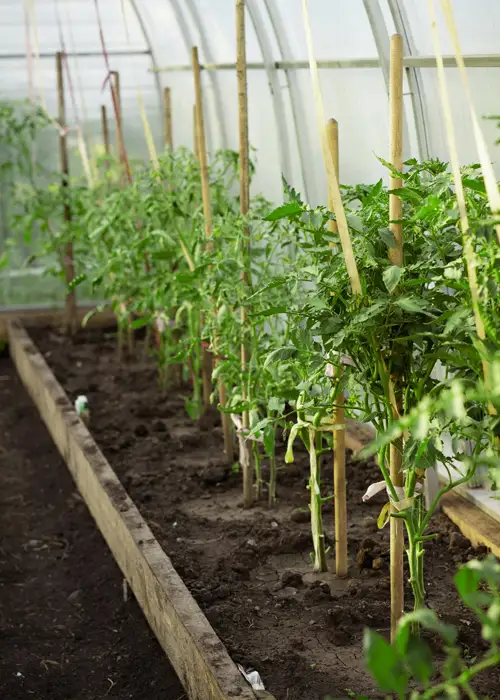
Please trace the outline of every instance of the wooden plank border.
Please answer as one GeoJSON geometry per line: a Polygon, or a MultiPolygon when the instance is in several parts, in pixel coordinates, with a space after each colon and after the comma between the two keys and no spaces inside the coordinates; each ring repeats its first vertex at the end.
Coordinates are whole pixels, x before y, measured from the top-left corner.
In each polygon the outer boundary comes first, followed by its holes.
{"type": "MultiPolygon", "coordinates": [[[[3,309],[0,310],[0,342],[8,342],[8,326],[11,321],[19,320],[27,326],[50,327],[62,327],[64,322],[65,314],[64,310],[47,308],[21,308],[3,309]]],[[[116,318],[110,310],[106,309],[93,315],[88,322],[87,327],[111,327],[116,325],[116,318]]],[[[86,306],[83,305],[78,307],[76,315],[79,325],[87,313],[95,308],[95,304],[86,306]]]]}
{"type": "Polygon", "coordinates": [[[8,327],[10,353],[20,377],[36,405],[78,488],[157,638],[173,666],[190,700],[275,700],[267,691],[253,691],[243,678],[220,640],[179,576],[84,424],[77,415],[69,399],[27,333],[18,321],[11,321],[8,327]]]}

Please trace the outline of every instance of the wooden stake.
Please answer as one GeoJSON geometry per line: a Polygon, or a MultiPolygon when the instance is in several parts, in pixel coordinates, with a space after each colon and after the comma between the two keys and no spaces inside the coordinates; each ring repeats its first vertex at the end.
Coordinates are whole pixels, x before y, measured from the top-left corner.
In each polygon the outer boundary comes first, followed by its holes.
{"type": "Polygon", "coordinates": [[[123,162],[124,141],[123,134],[122,106],[121,95],[120,77],[118,71],[113,71],[111,78],[111,88],[115,102],[116,110],[115,118],[116,120],[116,150],[121,162],[123,162]]]}
{"type": "Polygon", "coordinates": [[[196,103],[193,106],[193,152],[195,156],[196,160],[199,160],[199,146],[197,132],[197,116],[196,103]]]}
{"type": "MultiPolygon", "coordinates": [[[[239,161],[240,183],[240,211],[243,216],[248,214],[250,197],[249,190],[249,152],[248,119],[247,69],[246,56],[245,15],[245,0],[236,0],[237,72],[239,115],[239,161]]],[[[253,465],[251,457],[243,467],[243,498],[245,507],[251,506],[254,500],[253,481],[253,465]]],[[[248,228],[244,228],[243,233],[243,242],[241,251],[244,267],[242,279],[244,285],[249,285],[250,281],[248,272],[249,264],[250,245],[248,228]]],[[[241,347],[241,366],[243,377],[246,372],[249,361],[249,355],[247,345],[244,338],[241,347]]],[[[242,306],[241,313],[242,330],[244,334],[247,324],[247,316],[246,309],[242,306]]],[[[242,416],[243,430],[249,429],[249,412],[245,411],[242,416]]],[[[242,401],[247,400],[247,387],[243,379],[242,392],[242,401]]]]}
{"type": "MultiPolygon", "coordinates": [[[[207,246],[210,250],[213,246],[212,235],[212,218],[210,188],[208,172],[208,162],[206,144],[204,121],[204,115],[201,85],[201,73],[197,47],[192,47],[192,61],[195,91],[196,104],[195,141],[198,145],[203,205],[205,229],[205,237],[207,246]]],[[[203,380],[203,399],[205,408],[208,409],[210,405],[210,398],[212,391],[211,377],[212,363],[212,357],[207,357],[208,351],[203,346],[202,376],[203,380]]]]}
{"type": "MultiPolygon", "coordinates": [[[[63,216],[69,230],[71,219],[71,212],[68,200],[69,176],[69,163],[67,143],[63,67],[63,52],[57,52],[56,57],[57,86],[58,96],[58,115],[60,130],[59,144],[60,152],[60,163],[62,178],[62,192],[64,200],[63,216]]],[[[65,331],[72,336],[76,331],[76,319],[77,307],[75,289],[67,291],[65,309],[65,331]]],[[[73,246],[71,241],[67,241],[63,254],[63,262],[66,284],[70,284],[74,278],[73,246]]]]}
{"type": "MultiPolygon", "coordinates": [[[[336,576],[345,578],[348,574],[347,512],[345,462],[345,428],[333,432],[334,444],[334,502],[335,547],[336,551],[336,576]]],[[[337,178],[339,182],[339,149],[338,124],[335,119],[329,119],[327,123],[327,139],[337,178]]],[[[334,412],[334,424],[345,424],[344,394],[341,390],[336,397],[335,402],[337,406],[334,412]]],[[[329,220],[329,230],[334,233],[338,232],[337,221],[329,220]]],[[[334,211],[333,197],[329,186],[329,211],[334,211]]],[[[341,377],[341,368],[339,364],[338,377],[341,377]]]]}
{"type": "MultiPolygon", "coordinates": [[[[196,103],[193,110],[194,124],[194,141],[195,155],[199,158],[205,226],[205,235],[208,246],[213,247],[212,234],[212,218],[210,189],[208,173],[208,164],[205,133],[203,104],[201,86],[201,74],[197,47],[192,47],[192,61],[195,89],[196,103]]],[[[203,392],[205,409],[210,406],[210,397],[212,390],[211,378],[213,361],[212,356],[204,347],[203,352],[203,392]]],[[[233,448],[232,429],[230,415],[221,412],[221,417],[224,439],[224,449],[229,460],[233,458],[233,448]]],[[[224,408],[226,404],[226,392],[222,380],[218,381],[220,405],[224,408]]]]}
{"type": "Polygon", "coordinates": [[[107,110],[105,105],[101,105],[101,125],[102,129],[103,143],[106,155],[110,155],[110,149],[109,126],[107,116],[107,110]]]}
{"type": "MultiPolygon", "coordinates": [[[[402,37],[396,34],[391,37],[390,48],[390,162],[397,171],[401,172],[403,165],[403,46],[402,37]]],[[[403,568],[404,546],[403,523],[402,519],[390,518],[390,566],[391,588],[391,639],[395,637],[398,622],[404,611],[404,577],[403,568]]],[[[390,261],[395,265],[403,265],[403,242],[402,222],[403,204],[401,198],[395,195],[390,195],[389,206],[390,227],[396,242],[396,247],[389,250],[390,261]]],[[[400,440],[390,446],[390,474],[391,480],[396,489],[403,486],[402,459],[403,442],[400,440]]],[[[401,402],[401,389],[399,377],[392,377],[399,409],[401,402]]],[[[402,178],[390,176],[390,189],[396,189],[403,186],[402,178]]],[[[393,407],[393,418],[397,417],[396,407],[393,407]]]]}
{"type": "Polygon", "coordinates": [[[164,90],[164,98],[163,102],[164,108],[164,142],[165,146],[172,150],[173,148],[173,141],[172,118],[171,95],[171,89],[167,86],[164,90]]]}

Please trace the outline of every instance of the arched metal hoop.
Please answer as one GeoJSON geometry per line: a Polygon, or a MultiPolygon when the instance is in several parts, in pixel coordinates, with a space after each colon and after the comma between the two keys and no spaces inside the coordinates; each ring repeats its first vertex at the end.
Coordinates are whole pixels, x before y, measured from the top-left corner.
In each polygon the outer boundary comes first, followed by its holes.
{"type": "MultiPolygon", "coordinates": [[[[429,139],[427,127],[427,116],[425,106],[424,93],[421,75],[421,71],[419,67],[410,66],[406,68],[408,83],[410,88],[416,129],[419,157],[422,160],[427,160],[430,156],[429,139]]],[[[403,38],[403,48],[405,56],[416,56],[417,53],[411,32],[408,19],[401,0],[388,0],[388,4],[395,24],[396,30],[403,38]]]]}
{"type": "Polygon", "coordinates": [[[262,16],[255,0],[247,0],[247,8],[259,45],[264,63],[267,76],[271,100],[275,117],[281,173],[288,181],[291,175],[290,156],[290,147],[284,102],[278,73],[273,56],[272,47],[262,16]]]}
{"type": "MultiPolygon", "coordinates": [[[[316,191],[315,186],[315,173],[310,165],[311,161],[307,154],[311,152],[310,144],[308,136],[307,121],[301,96],[300,87],[295,70],[284,69],[285,77],[288,88],[300,166],[304,195],[307,201],[311,201],[310,195],[312,191],[316,191]]],[[[281,56],[283,61],[293,61],[294,56],[287,38],[287,32],[276,4],[275,0],[263,0],[271,24],[273,29],[281,56]]]]}
{"type": "Polygon", "coordinates": [[[163,107],[161,80],[160,76],[157,70],[158,64],[154,50],[145,23],[137,5],[136,0],[129,0],[130,6],[136,18],[138,23],[150,56],[154,75],[160,112],[162,111],[163,107]]]}

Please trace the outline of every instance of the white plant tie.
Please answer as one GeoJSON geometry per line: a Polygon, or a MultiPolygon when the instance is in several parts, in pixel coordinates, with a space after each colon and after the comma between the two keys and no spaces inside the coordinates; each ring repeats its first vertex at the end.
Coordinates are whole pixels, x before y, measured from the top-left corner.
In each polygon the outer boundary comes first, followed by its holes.
{"type": "Polygon", "coordinates": [[[264,439],[261,437],[257,437],[253,435],[248,436],[249,429],[243,428],[242,421],[239,415],[235,414],[230,414],[232,422],[235,426],[237,434],[246,440],[251,440],[262,443],[264,439]]]}
{"type": "MultiPolygon", "coordinates": [[[[354,362],[349,356],[342,354],[337,353],[339,352],[333,352],[332,354],[339,357],[340,363],[345,366],[349,366],[356,367],[354,362]]],[[[335,377],[335,370],[336,370],[335,366],[328,362],[325,369],[325,376],[331,378],[335,377]]]]}
{"type": "Polygon", "coordinates": [[[240,672],[254,690],[265,690],[265,687],[259,673],[255,670],[246,672],[239,663],[237,666],[240,672]]]}
{"type": "MultiPolygon", "coordinates": [[[[404,487],[396,486],[393,487],[399,500],[395,502],[384,479],[383,481],[371,483],[361,500],[365,502],[384,490],[385,490],[391,503],[399,510],[403,510],[408,507],[413,503],[414,497],[405,498],[405,492],[404,487]]],[[[415,489],[417,491],[422,491],[422,485],[417,482],[415,489]]]]}

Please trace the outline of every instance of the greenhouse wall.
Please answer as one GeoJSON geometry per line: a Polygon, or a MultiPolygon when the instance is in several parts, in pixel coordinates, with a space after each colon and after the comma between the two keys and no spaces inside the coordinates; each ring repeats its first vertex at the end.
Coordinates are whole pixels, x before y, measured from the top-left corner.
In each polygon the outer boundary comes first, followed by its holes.
{"type": "MultiPolygon", "coordinates": [[[[120,74],[125,140],[132,157],[148,158],[139,106],[140,93],[157,147],[162,148],[162,88],[171,87],[172,95],[174,145],[192,147],[193,80],[191,70],[191,46],[198,45],[201,63],[208,68],[202,72],[208,149],[238,148],[235,28],[235,3],[231,0],[29,0],[3,0],[1,11],[2,38],[0,98],[5,101],[34,100],[55,116],[57,112],[55,53],[67,52],[66,109],[70,127],[81,123],[89,146],[102,143],[100,106],[107,105],[113,144],[116,140],[106,63],[120,74]]],[[[377,157],[388,158],[388,56],[390,35],[396,31],[403,35],[405,58],[405,156],[421,158],[448,158],[427,5],[419,0],[308,1],[316,55],[319,63],[327,117],[338,119],[340,132],[340,178],[343,183],[373,182],[387,174],[377,157]]],[[[282,199],[282,175],[314,205],[326,202],[327,194],[309,67],[301,0],[248,0],[247,44],[250,140],[257,166],[252,188],[277,203],[282,199]]],[[[496,121],[488,118],[500,113],[497,85],[500,74],[500,42],[496,28],[500,21],[500,5],[494,0],[481,0],[481,8],[467,0],[454,0],[453,9],[468,70],[472,97],[495,162],[496,173],[500,175],[495,142],[499,133],[496,121]]],[[[463,82],[452,58],[453,46],[441,14],[438,25],[462,163],[478,160],[463,82]]],[[[20,283],[32,288],[19,269],[9,279],[12,269],[3,271],[2,304],[37,302],[36,287],[21,299],[13,291],[20,283]]],[[[39,147],[56,170],[58,163],[54,135],[46,134],[39,147]]],[[[8,235],[8,203],[2,198],[2,242],[8,235]]],[[[73,169],[79,168],[75,130],[70,131],[73,169]]],[[[50,302],[59,288],[49,291],[50,302]]]]}

